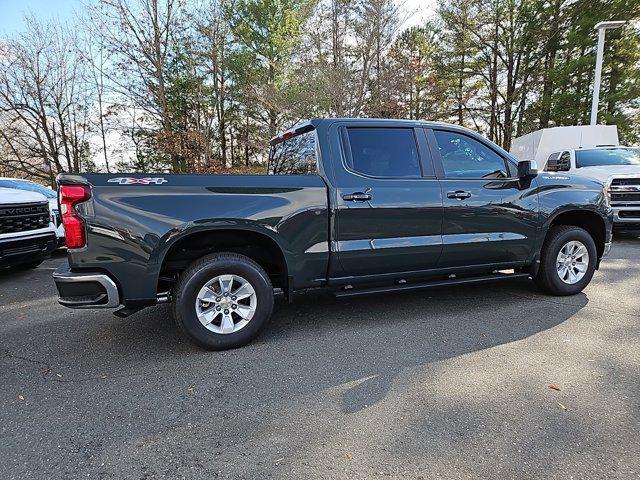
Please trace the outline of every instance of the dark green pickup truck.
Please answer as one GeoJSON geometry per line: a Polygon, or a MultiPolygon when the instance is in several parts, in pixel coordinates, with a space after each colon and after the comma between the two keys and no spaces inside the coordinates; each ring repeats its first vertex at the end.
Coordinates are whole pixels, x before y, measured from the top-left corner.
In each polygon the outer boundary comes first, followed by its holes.
{"type": "Polygon", "coordinates": [[[275,287],[291,300],[296,292],[319,288],[331,289],[337,296],[357,295],[530,276],[546,292],[556,295],[574,295],[586,287],[611,245],[612,213],[605,187],[596,181],[554,173],[538,173],[533,162],[516,162],[508,153],[470,130],[450,125],[416,121],[348,119],[314,119],[272,139],[267,175],[86,174],[58,176],[59,192],[68,248],[68,262],[54,273],[61,304],[73,308],[117,308],[116,315],[125,316],[147,306],[172,301],[177,324],[194,341],[205,348],[221,349],[245,345],[266,325],[273,308],[275,287]]]}

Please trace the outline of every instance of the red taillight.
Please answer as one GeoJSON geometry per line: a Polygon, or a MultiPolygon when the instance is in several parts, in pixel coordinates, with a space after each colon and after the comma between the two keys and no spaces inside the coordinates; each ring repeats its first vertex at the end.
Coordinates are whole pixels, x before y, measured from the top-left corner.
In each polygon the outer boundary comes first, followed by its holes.
{"type": "Polygon", "coordinates": [[[91,191],[89,186],[81,185],[63,185],[60,189],[60,201],[62,220],[64,225],[65,235],[65,242],[67,247],[73,249],[85,247],[86,242],[85,227],[83,219],[77,214],[74,208],[76,204],[83,202],[91,198],[91,191]]]}

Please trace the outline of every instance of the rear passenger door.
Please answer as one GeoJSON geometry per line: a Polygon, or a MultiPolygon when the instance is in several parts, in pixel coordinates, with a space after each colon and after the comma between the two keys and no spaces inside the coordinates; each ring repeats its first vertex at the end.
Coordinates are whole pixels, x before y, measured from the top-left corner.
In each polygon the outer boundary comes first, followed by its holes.
{"type": "Polygon", "coordinates": [[[426,131],[436,163],[436,170],[441,182],[444,207],[443,234],[443,251],[439,267],[459,267],[524,263],[531,257],[537,230],[537,197],[529,188],[521,189],[517,176],[517,167],[496,147],[487,141],[464,131],[444,128],[426,131]]]}
{"type": "Polygon", "coordinates": [[[390,126],[369,121],[362,124],[355,123],[335,124],[331,138],[339,139],[334,157],[335,190],[334,255],[339,260],[332,272],[333,277],[362,277],[430,269],[436,267],[442,248],[442,201],[439,183],[435,176],[423,129],[410,126],[390,126]]]}

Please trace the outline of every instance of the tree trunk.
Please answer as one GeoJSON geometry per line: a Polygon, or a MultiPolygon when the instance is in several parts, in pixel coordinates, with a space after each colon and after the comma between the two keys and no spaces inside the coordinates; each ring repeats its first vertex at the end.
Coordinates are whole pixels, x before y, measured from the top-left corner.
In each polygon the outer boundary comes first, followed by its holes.
{"type": "Polygon", "coordinates": [[[249,167],[249,117],[248,112],[245,116],[245,133],[244,152],[245,166],[249,167]]]}
{"type": "MultiPolygon", "coordinates": [[[[274,107],[270,106],[268,109],[269,127],[269,131],[271,139],[277,135],[277,113],[274,107]]],[[[275,77],[274,58],[269,62],[268,77],[269,87],[272,92],[275,92],[275,77]]]]}
{"type": "Polygon", "coordinates": [[[545,59],[543,78],[543,88],[541,101],[540,124],[540,128],[548,128],[551,117],[552,100],[554,87],[553,78],[557,54],[559,48],[560,36],[559,37],[560,29],[559,21],[561,9],[562,0],[556,0],[553,5],[553,16],[551,23],[550,37],[548,43],[547,53],[545,59]]]}

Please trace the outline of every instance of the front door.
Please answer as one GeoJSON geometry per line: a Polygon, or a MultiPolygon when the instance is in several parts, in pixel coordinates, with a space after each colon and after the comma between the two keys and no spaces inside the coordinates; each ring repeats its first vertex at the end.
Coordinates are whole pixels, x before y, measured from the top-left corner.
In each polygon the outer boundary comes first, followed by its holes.
{"type": "Polygon", "coordinates": [[[336,193],[336,212],[333,250],[338,261],[332,275],[336,277],[362,277],[401,272],[415,272],[433,268],[437,265],[442,247],[442,202],[440,184],[435,177],[424,130],[411,127],[372,126],[370,121],[363,126],[352,122],[338,127],[341,155],[336,155],[335,173],[336,193]],[[344,164],[339,164],[341,156],[344,164]]]}
{"type": "Polygon", "coordinates": [[[538,196],[529,189],[521,189],[516,174],[516,165],[488,141],[459,130],[442,128],[427,131],[441,185],[444,205],[443,236],[443,251],[439,267],[461,267],[483,265],[514,264],[528,261],[533,251],[537,228],[538,196]]]}

